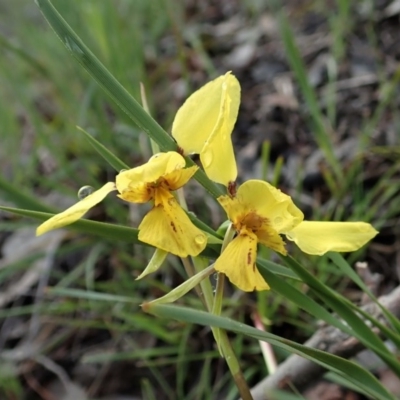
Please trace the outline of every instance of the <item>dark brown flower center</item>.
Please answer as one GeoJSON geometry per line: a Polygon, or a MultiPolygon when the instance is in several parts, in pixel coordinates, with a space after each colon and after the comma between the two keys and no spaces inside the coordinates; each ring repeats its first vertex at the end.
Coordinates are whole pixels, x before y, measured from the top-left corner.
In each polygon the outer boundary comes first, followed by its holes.
{"type": "Polygon", "coordinates": [[[269,222],[267,218],[263,217],[262,217],[254,211],[251,211],[246,213],[238,218],[238,222],[234,224],[235,230],[239,231],[243,228],[245,228],[255,233],[259,230],[264,226],[265,228],[265,225],[269,225],[269,222]]]}

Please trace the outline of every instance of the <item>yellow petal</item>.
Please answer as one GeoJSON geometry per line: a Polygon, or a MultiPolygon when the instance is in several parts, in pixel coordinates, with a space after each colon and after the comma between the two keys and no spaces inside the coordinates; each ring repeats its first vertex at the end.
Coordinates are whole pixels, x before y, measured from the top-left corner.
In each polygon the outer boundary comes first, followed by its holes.
{"type": "Polygon", "coordinates": [[[88,210],[96,205],[100,202],[112,191],[116,190],[114,183],[109,182],[101,188],[78,202],[66,210],[60,213],[55,215],[46,221],[37,228],[36,233],[38,236],[43,234],[51,230],[57,229],[73,223],[80,219],[88,210]]]}
{"type": "MultiPolygon", "coordinates": [[[[259,215],[267,219],[270,226],[279,233],[285,232],[291,230],[303,220],[304,216],[300,209],[295,206],[290,196],[283,193],[278,189],[264,181],[258,180],[249,180],[240,186],[236,196],[239,202],[244,205],[247,210],[253,210],[259,215]]],[[[230,211],[235,215],[235,210],[230,211]]]]}
{"type": "Polygon", "coordinates": [[[243,291],[268,290],[269,286],[259,272],[256,266],[257,239],[256,235],[250,232],[246,232],[239,235],[231,242],[229,244],[215,263],[215,270],[225,273],[231,282],[243,291]]]}
{"type": "Polygon", "coordinates": [[[224,125],[228,131],[226,135],[230,135],[237,117],[240,100],[240,85],[236,78],[229,72],[208,83],[195,92],[189,97],[178,111],[175,117],[172,128],[172,135],[183,150],[187,154],[195,153],[199,154],[202,150],[206,142],[211,136],[220,120],[221,114],[221,108],[224,109],[223,105],[230,99],[230,121],[224,125]]]}
{"type": "Polygon", "coordinates": [[[229,182],[235,181],[237,177],[237,169],[233,147],[231,140],[230,135],[222,131],[227,131],[223,125],[220,131],[215,133],[207,142],[200,154],[200,158],[205,172],[210,180],[228,186],[229,182]]]}
{"type": "Polygon", "coordinates": [[[117,189],[121,192],[140,182],[146,183],[155,182],[161,177],[175,170],[184,168],[186,163],[184,158],[178,153],[173,151],[165,153],[158,153],[151,157],[148,162],[138,167],[127,170],[124,170],[117,175],[116,180],[117,189]]]}
{"type": "Polygon", "coordinates": [[[259,242],[272,249],[282,254],[287,254],[284,242],[276,230],[271,226],[268,218],[260,216],[255,208],[252,208],[248,201],[236,197],[232,198],[229,196],[220,196],[217,200],[225,210],[230,218],[233,224],[237,230],[245,229],[251,231],[256,234],[259,242]]]}
{"type": "Polygon", "coordinates": [[[240,85],[236,78],[229,72],[210,82],[191,95],[177,112],[172,128],[172,135],[186,154],[195,153],[199,154],[206,173],[211,180],[226,185],[236,179],[237,171],[231,138],[231,134],[236,121],[240,102],[240,85]]]}
{"type": "Polygon", "coordinates": [[[186,163],[184,158],[179,153],[173,152],[169,152],[165,153],[159,153],[150,158],[148,162],[141,166],[120,172],[116,177],[116,186],[121,196],[124,200],[139,203],[147,202],[153,197],[153,193],[148,184],[157,182],[162,176],[167,176],[173,172],[184,168],[186,163]]]}
{"type": "Polygon", "coordinates": [[[181,257],[194,256],[198,255],[206,247],[207,241],[207,236],[192,223],[187,215],[179,205],[173,196],[168,201],[153,208],[144,218],[139,227],[139,240],[166,251],[181,257]]]}
{"type": "Polygon", "coordinates": [[[287,251],[285,247],[285,244],[282,238],[274,229],[270,228],[263,227],[262,229],[255,231],[255,233],[258,239],[258,242],[275,251],[284,255],[286,255],[287,251]]]}
{"type": "Polygon", "coordinates": [[[154,189],[154,205],[157,206],[161,204],[164,208],[165,207],[164,205],[165,203],[168,207],[169,202],[176,202],[176,201],[172,193],[168,190],[161,186],[154,189]]]}
{"type": "Polygon", "coordinates": [[[169,190],[173,191],[178,189],[187,183],[196,172],[199,168],[197,166],[193,166],[188,168],[176,170],[167,174],[164,176],[165,182],[166,185],[169,190]]]}
{"type": "Polygon", "coordinates": [[[230,221],[235,225],[240,222],[247,213],[252,211],[248,204],[241,203],[238,198],[235,197],[233,198],[227,195],[224,195],[217,198],[217,200],[221,205],[224,209],[230,221]]]}
{"type": "Polygon", "coordinates": [[[145,203],[149,201],[154,198],[154,190],[149,183],[137,182],[136,184],[132,185],[131,189],[127,188],[121,191],[117,196],[122,199],[129,202],[136,203],[145,203]]]}
{"type": "Polygon", "coordinates": [[[285,233],[288,239],[294,241],[303,252],[315,255],[321,255],[329,251],[346,252],[354,251],[360,248],[373,238],[378,232],[370,224],[362,222],[324,222],[304,221],[292,230],[285,233]]]}

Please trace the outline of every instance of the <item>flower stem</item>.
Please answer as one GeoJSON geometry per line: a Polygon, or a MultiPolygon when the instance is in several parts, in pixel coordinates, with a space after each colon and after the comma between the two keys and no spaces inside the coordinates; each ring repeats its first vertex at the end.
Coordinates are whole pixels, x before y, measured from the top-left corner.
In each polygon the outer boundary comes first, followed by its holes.
{"type": "MultiPolygon", "coordinates": [[[[192,265],[189,258],[181,258],[182,263],[188,276],[188,278],[192,278],[195,274],[200,272],[200,270],[195,270],[192,265]]],[[[195,289],[196,293],[206,308],[207,310],[207,303],[203,293],[202,288],[197,285],[194,289],[195,289]]]]}
{"type": "MultiPolygon", "coordinates": [[[[211,327],[211,329],[221,355],[226,361],[232,376],[237,387],[242,400],[253,400],[250,390],[245,380],[237,358],[232,348],[229,340],[225,331],[218,328],[211,327]]],[[[218,273],[217,284],[214,298],[212,303],[212,289],[210,279],[205,279],[200,282],[201,291],[197,285],[195,290],[208,311],[212,310],[212,314],[221,315],[225,277],[224,273],[218,273]]],[[[188,259],[183,258],[181,259],[188,275],[190,277],[204,269],[206,265],[201,257],[193,257],[194,271],[192,265],[188,259]]],[[[230,223],[225,235],[221,250],[221,254],[233,238],[236,232],[230,223]]],[[[177,191],[178,203],[186,210],[187,208],[183,190],[182,188],[177,191]]]]}
{"type": "MultiPolygon", "coordinates": [[[[240,395],[243,400],[251,400],[253,399],[240,367],[238,360],[232,348],[231,344],[225,331],[218,328],[214,328],[213,333],[222,357],[226,360],[229,369],[239,391],[240,395]]],[[[218,273],[217,283],[212,310],[212,313],[220,316],[222,308],[223,296],[225,280],[225,274],[221,273],[218,273]]],[[[232,224],[230,224],[226,232],[220,253],[222,253],[232,240],[235,234],[232,224]]]]}
{"type": "MultiPolygon", "coordinates": [[[[209,279],[204,279],[206,280],[201,281],[200,285],[201,291],[200,298],[204,298],[205,308],[208,312],[212,309],[213,299],[213,290],[209,279]]],[[[192,258],[194,266],[195,272],[198,273],[207,268],[208,263],[208,259],[198,256],[192,258]]]]}
{"type": "Polygon", "coordinates": [[[242,400],[253,400],[253,398],[249,388],[241,370],[239,363],[235,354],[232,348],[229,340],[227,336],[226,331],[218,329],[219,331],[219,344],[221,348],[224,357],[227,363],[232,376],[239,391],[242,400]]]}
{"type": "MultiPolygon", "coordinates": [[[[221,315],[223,297],[225,278],[225,274],[221,273],[218,273],[217,283],[216,288],[213,307],[211,312],[216,315],[221,315]]],[[[221,249],[221,254],[227,246],[232,240],[234,236],[235,231],[230,223],[225,234],[224,240],[221,249]]]]}

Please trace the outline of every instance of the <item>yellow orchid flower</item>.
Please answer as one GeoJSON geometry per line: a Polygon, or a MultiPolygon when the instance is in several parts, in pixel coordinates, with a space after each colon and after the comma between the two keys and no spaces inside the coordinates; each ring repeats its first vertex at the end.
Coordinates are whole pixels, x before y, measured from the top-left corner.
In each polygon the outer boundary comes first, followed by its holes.
{"type": "Polygon", "coordinates": [[[180,188],[194,175],[198,167],[184,168],[186,163],[183,157],[175,152],[168,152],[155,154],[146,164],[132,169],[121,171],[116,177],[116,183],[110,182],[105,185],[65,211],[52,217],[37,228],[37,235],[71,224],[81,218],[89,209],[103,200],[108,193],[115,190],[119,192],[118,197],[129,202],[143,203],[153,200],[155,205],[144,218],[138,228],[139,232],[138,238],[143,242],[181,257],[196,256],[204,249],[207,243],[207,236],[201,230],[194,226],[171,192],[180,188]]]}
{"type": "Polygon", "coordinates": [[[223,207],[237,232],[237,236],[231,241],[215,263],[215,270],[226,274],[231,282],[244,291],[263,290],[268,290],[269,286],[259,272],[256,266],[257,243],[260,243],[286,256],[285,243],[280,235],[284,234],[287,239],[294,241],[301,250],[308,254],[321,255],[329,251],[346,252],[358,250],[378,233],[370,224],[362,222],[324,222],[304,221],[303,213],[295,205],[290,197],[266,182],[258,180],[249,180],[240,186],[235,197],[221,196],[217,199],[223,207]]]}
{"type": "Polygon", "coordinates": [[[237,176],[237,170],[231,138],[232,131],[237,118],[240,101],[240,85],[238,81],[231,73],[227,73],[208,83],[190,96],[178,111],[175,117],[172,128],[172,135],[183,150],[185,154],[200,154],[200,159],[208,177],[215,182],[228,186],[230,182],[235,181],[237,176]]]}

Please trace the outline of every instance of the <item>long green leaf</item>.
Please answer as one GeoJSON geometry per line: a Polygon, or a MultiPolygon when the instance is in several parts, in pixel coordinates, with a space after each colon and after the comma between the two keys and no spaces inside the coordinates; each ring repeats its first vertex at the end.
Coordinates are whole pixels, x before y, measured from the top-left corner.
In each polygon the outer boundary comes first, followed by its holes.
{"type": "MultiPolygon", "coordinates": [[[[66,228],[74,230],[78,232],[98,236],[113,241],[117,240],[126,242],[135,243],[146,246],[150,246],[143,242],[139,241],[138,236],[139,231],[134,228],[101,222],[82,219],[66,227],[66,228]]],[[[44,221],[52,217],[54,214],[14,208],[1,206],[0,209],[11,213],[44,221]]],[[[212,244],[207,247],[202,253],[201,255],[205,257],[214,258],[220,253],[220,245],[212,244]]]]}
{"type": "Polygon", "coordinates": [[[16,205],[20,207],[25,208],[31,209],[44,212],[54,212],[55,210],[49,206],[46,205],[37,200],[33,197],[26,193],[20,188],[17,188],[8,182],[0,176],[0,190],[2,190],[6,197],[16,205]]]}
{"type": "Polygon", "coordinates": [[[322,351],[304,346],[297,343],[235,321],[230,319],[209,313],[188,308],[162,304],[143,304],[142,306],[145,311],[157,316],[205,326],[211,326],[231,331],[251,337],[255,339],[267,342],[273,345],[317,363],[328,370],[337,373],[344,379],[355,385],[375,399],[380,400],[395,399],[381,384],[373,375],[355,363],[322,351]]]}
{"type": "MultiPolygon", "coordinates": [[[[68,226],[70,228],[81,233],[96,235],[107,239],[124,241],[146,245],[146,244],[138,240],[138,230],[133,228],[123,226],[100,222],[82,219],[68,226]]],[[[0,206],[0,209],[11,213],[44,221],[52,217],[54,214],[29,210],[19,209],[8,207],[0,206]]]]}
{"type": "MultiPolygon", "coordinates": [[[[378,305],[386,317],[392,324],[399,334],[400,332],[400,324],[399,320],[384,307],[380,304],[378,300],[349,264],[343,257],[340,253],[329,252],[328,256],[334,263],[337,266],[361,288],[363,292],[367,294],[374,303],[378,305]]],[[[398,334],[395,334],[377,321],[373,323],[380,329],[395,343],[398,348],[400,348],[400,339],[398,334]]]]}
{"type": "Polygon", "coordinates": [[[261,266],[264,269],[270,271],[275,274],[288,278],[300,281],[300,278],[290,269],[286,267],[268,260],[263,259],[259,257],[257,257],[257,266],[261,266]]]}
{"type": "Polygon", "coordinates": [[[76,289],[64,288],[52,287],[46,289],[46,294],[51,295],[72,297],[81,299],[99,301],[103,301],[117,303],[119,302],[124,303],[132,303],[138,305],[142,302],[142,299],[106,293],[76,289]]]}
{"type": "Polygon", "coordinates": [[[49,0],[35,0],[42,13],[59,38],[72,55],[86,70],[130,118],[154,140],[158,143],[163,150],[176,150],[176,145],[174,141],[162,128],[141,106],[126,90],[119,82],[104,66],[71,28],[58,12],[49,0]]]}
{"type": "MultiPolygon", "coordinates": [[[[270,285],[272,290],[278,293],[291,301],[310,314],[318,318],[348,334],[351,336],[357,336],[352,328],[346,325],[338,318],[331,314],[323,307],[317,303],[310,297],[302,293],[277,275],[273,274],[266,268],[262,266],[259,266],[259,271],[270,285]]],[[[357,314],[361,314],[365,319],[370,321],[384,334],[398,346],[400,338],[397,334],[357,306],[346,299],[342,299],[349,308],[353,310],[357,314]]],[[[390,314],[384,307],[380,306],[384,314],[385,315],[390,314]]],[[[393,319],[389,318],[389,322],[393,319]]]]}
{"type": "Polygon", "coordinates": [[[77,129],[83,133],[85,137],[88,141],[101,156],[118,172],[123,169],[128,169],[131,168],[116,156],[102,144],[98,141],[91,135],[82,128],[77,125],[77,129]]]}
{"type": "Polygon", "coordinates": [[[349,326],[353,329],[353,333],[356,338],[367,347],[372,350],[400,377],[400,364],[396,358],[388,349],[379,337],[358,315],[348,304],[347,299],[326,286],[305,269],[295,260],[289,256],[280,256],[289,267],[293,269],[295,273],[299,275],[305,283],[309,285],[311,290],[324,301],[326,305],[334,310],[338,315],[344,319],[349,326]]]}
{"type": "Polygon", "coordinates": [[[327,309],[320,305],[310,297],[302,293],[284,280],[260,264],[258,270],[268,283],[273,291],[288,299],[313,316],[322,320],[331,325],[336,327],[342,331],[348,333],[349,335],[353,335],[353,330],[341,322],[342,321],[328,312],[327,309]]]}
{"type": "MultiPolygon", "coordinates": [[[[59,38],[72,55],[84,68],[89,74],[115,102],[135,123],[139,127],[153,140],[159,145],[162,151],[177,151],[177,146],[174,140],[165,131],[142,107],[96,57],[67,23],[58,12],[49,0],[35,0],[42,13],[59,38]]],[[[203,171],[199,169],[194,176],[204,188],[215,197],[220,196],[223,192],[222,188],[209,180],[203,171]]],[[[195,165],[191,159],[186,157],[187,164],[190,166],[195,165]]]]}

